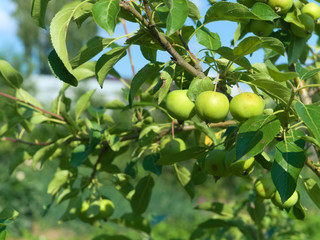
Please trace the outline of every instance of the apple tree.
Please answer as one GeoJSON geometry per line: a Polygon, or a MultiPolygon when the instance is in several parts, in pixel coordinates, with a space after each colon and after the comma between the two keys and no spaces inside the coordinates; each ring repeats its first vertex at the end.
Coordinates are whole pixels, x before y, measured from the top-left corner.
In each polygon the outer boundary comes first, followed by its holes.
{"type": "MultiPolygon", "coordinates": [[[[195,200],[199,188],[209,192],[214,190],[216,183],[236,178],[236,182],[248,182],[245,198],[239,196],[244,193],[233,193],[229,202],[209,201],[195,205],[195,214],[203,215],[203,221],[194,223],[194,229],[189,229],[190,239],[215,239],[225,228],[224,235],[232,228],[237,228],[242,236],[238,239],[269,239],[283,234],[283,229],[268,231],[278,223],[268,223],[267,218],[282,211],[288,218],[303,220],[307,214],[303,199],[310,198],[319,209],[320,205],[320,167],[318,157],[320,145],[320,118],[319,93],[320,85],[318,45],[310,46],[307,42],[320,37],[320,5],[306,0],[267,0],[209,1],[205,14],[201,16],[196,4],[189,0],[77,0],[66,3],[49,22],[45,22],[47,6],[56,1],[42,0],[31,0],[31,14],[34,21],[39,27],[49,29],[53,49],[48,56],[48,63],[53,75],[64,84],[48,111],[32,95],[22,88],[23,78],[6,60],[0,60],[0,78],[10,89],[0,93],[2,99],[7,98],[6,112],[1,113],[1,142],[10,142],[17,152],[12,166],[16,167],[28,159],[32,159],[32,167],[46,168],[49,161],[57,162],[58,166],[46,191],[53,197],[46,211],[52,211],[52,205],[68,202],[68,206],[59,221],[64,222],[78,219],[89,224],[118,224],[152,237],[153,226],[146,213],[156,182],[167,174],[175,175],[187,197],[195,200]],[[90,101],[95,91],[86,92],[78,99],[70,99],[66,94],[66,89],[78,87],[78,83],[89,78],[95,78],[99,87],[109,88],[105,77],[110,75],[125,82],[122,74],[113,67],[128,54],[132,61],[130,49],[136,45],[148,63],[135,74],[124,91],[125,101],[101,102],[98,107],[92,105],[90,101]],[[87,21],[92,21],[109,35],[109,37],[94,36],[71,58],[68,53],[68,26],[75,23],[80,30],[87,21]],[[221,21],[230,21],[236,23],[237,27],[229,46],[223,46],[219,36],[212,27],[221,21]],[[106,184],[111,184],[130,205],[132,210],[116,217],[117,205],[112,196],[99,191],[106,184]],[[116,38],[112,37],[116,29],[128,21],[134,23],[137,28],[134,32],[116,38]],[[259,50],[264,52],[264,62],[251,63],[248,57],[259,50]],[[37,140],[33,132],[44,126],[51,131],[37,140]],[[191,41],[197,41],[202,47],[200,51],[194,52],[191,41]],[[231,88],[239,88],[240,94],[231,97],[231,88]],[[241,92],[241,84],[247,84],[251,92],[241,92]]],[[[0,215],[1,239],[5,239],[6,227],[18,214],[15,210],[7,208],[0,215]]]]}

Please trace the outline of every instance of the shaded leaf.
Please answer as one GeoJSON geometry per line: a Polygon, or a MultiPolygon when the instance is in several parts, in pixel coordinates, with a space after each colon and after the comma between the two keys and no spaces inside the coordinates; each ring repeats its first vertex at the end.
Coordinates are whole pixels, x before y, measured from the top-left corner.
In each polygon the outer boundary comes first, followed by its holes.
{"type": "Polygon", "coordinates": [[[305,188],[309,196],[317,207],[320,209],[320,188],[316,181],[311,178],[306,178],[308,179],[304,179],[303,182],[305,188]]]}
{"type": "Polygon", "coordinates": [[[304,165],[305,159],[304,147],[305,143],[300,137],[306,134],[302,131],[296,130],[297,131],[291,130],[284,140],[280,142],[276,145],[276,152],[274,161],[272,167],[271,171],[272,179],[280,195],[282,203],[284,203],[292,195],[296,188],[297,181],[300,173],[304,165]]]}
{"type": "Polygon", "coordinates": [[[47,7],[49,0],[32,0],[31,7],[31,15],[34,21],[38,26],[43,28],[46,29],[45,20],[45,18],[47,7]]]}
{"type": "Polygon", "coordinates": [[[95,91],[96,90],[92,90],[82,95],[78,100],[75,107],[75,112],[76,120],[78,120],[81,114],[88,108],[90,104],[90,100],[92,96],[95,91]]]}
{"type": "Polygon", "coordinates": [[[160,158],[157,162],[158,165],[170,165],[175,163],[192,159],[198,159],[206,155],[207,153],[207,149],[202,147],[192,147],[183,151],[173,154],[162,156],[160,158]]]}
{"type": "Polygon", "coordinates": [[[10,65],[7,61],[1,60],[0,61],[0,79],[4,79],[8,85],[9,86],[15,89],[20,88],[21,85],[23,81],[23,79],[20,73],[10,65]]]}
{"type": "Polygon", "coordinates": [[[53,195],[55,195],[60,189],[68,180],[70,173],[68,170],[59,170],[61,171],[56,171],[54,177],[49,184],[47,189],[47,193],[53,195]]]}
{"type": "Polygon", "coordinates": [[[182,186],[186,191],[192,200],[194,198],[195,194],[195,188],[194,184],[192,180],[190,171],[186,168],[177,164],[174,164],[174,167],[176,175],[178,180],[182,186]]]}
{"type": "Polygon", "coordinates": [[[152,194],[152,190],[154,185],[154,181],[152,177],[150,175],[141,179],[136,186],[134,195],[132,197],[130,202],[133,212],[134,215],[140,215],[145,212],[147,208],[152,194]]]}

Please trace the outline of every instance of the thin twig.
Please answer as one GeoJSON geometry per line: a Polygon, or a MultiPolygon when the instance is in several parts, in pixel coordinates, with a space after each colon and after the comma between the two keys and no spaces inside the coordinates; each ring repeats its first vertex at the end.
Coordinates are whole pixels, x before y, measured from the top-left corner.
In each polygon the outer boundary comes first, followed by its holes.
{"type": "MultiPolygon", "coordinates": [[[[134,77],[136,75],[133,59],[131,53],[130,45],[127,49],[128,54],[130,61],[131,66],[133,74],[134,77]]],[[[121,19],[122,25],[123,23],[124,30],[126,35],[128,35],[128,30],[126,25],[126,21],[123,19],[121,19]]],[[[131,37],[127,36],[127,40],[128,39],[131,37]]]]}
{"type": "Polygon", "coordinates": [[[188,44],[186,43],[181,34],[181,32],[182,31],[178,30],[177,33],[180,39],[180,40],[185,48],[189,54],[191,58],[195,64],[195,68],[199,71],[202,71],[202,67],[201,67],[200,63],[197,58],[191,51],[189,48],[188,44]]]}
{"type": "Polygon", "coordinates": [[[6,94],[2,92],[0,92],[0,95],[12,100],[23,103],[27,105],[44,113],[50,115],[63,121],[65,121],[65,119],[61,116],[57,114],[50,112],[42,108],[36,106],[28,102],[21,99],[19,99],[13,96],[6,94]]]}
{"type": "Polygon", "coordinates": [[[214,92],[216,92],[218,83],[219,81],[219,74],[218,72],[215,83],[214,92]]]}
{"type": "Polygon", "coordinates": [[[154,25],[150,24],[149,23],[137,10],[128,3],[121,0],[120,5],[124,10],[129,11],[146,27],[149,29],[150,33],[154,35],[157,39],[161,46],[172,56],[176,63],[182,67],[194,76],[199,77],[204,79],[205,75],[202,71],[198,71],[196,68],[191,65],[173,48],[171,44],[166,38],[165,36],[158,31],[154,25]]]}
{"type": "Polygon", "coordinates": [[[46,143],[42,142],[29,142],[19,139],[4,137],[2,137],[1,140],[4,141],[18,143],[20,143],[32,146],[46,146],[52,144],[53,142],[46,143]]]}

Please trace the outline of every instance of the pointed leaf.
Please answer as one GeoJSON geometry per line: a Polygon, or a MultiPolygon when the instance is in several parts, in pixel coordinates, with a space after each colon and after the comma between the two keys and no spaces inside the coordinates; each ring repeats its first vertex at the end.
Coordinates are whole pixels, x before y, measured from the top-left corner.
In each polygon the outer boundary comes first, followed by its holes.
{"type": "MultiPolygon", "coordinates": [[[[219,35],[217,33],[213,33],[207,28],[203,26],[196,32],[196,37],[198,42],[202,45],[211,50],[216,50],[221,47],[221,44],[219,35]]],[[[198,28],[201,24],[202,23],[198,22],[197,26],[198,28]]]]}
{"type": "Polygon", "coordinates": [[[9,86],[15,89],[20,88],[21,85],[23,81],[23,79],[20,73],[15,69],[7,62],[3,60],[0,60],[0,79],[4,79],[9,86]]]}
{"type": "Polygon", "coordinates": [[[196,99],[199,94],[205,91],[213,91],[214,87],[213,80],[209,77],[204,77],[206,78],[198,79],[200,78],[195,78],[191,83],[188,90],[188,97],[193,101],[196,99]]]}
{"type": "Polygon", "coordinates": [[[38,26],[43,28],[46,29],[45,22],[45,18],[47,7],[49,0],[32,0],[31,11],[31,15],[34,21],[38,26]]]}
{"type": "Polygon", "coordinates": [[[115,27],[116,27],[117,19],[118,14],[120,10],[120,1],[118,0],[100,0],[93,5],[92,10],[93,17],[96,23],[102,28],[107,31],[110,36],[113,35],[115,27]]]}
{"type": "Polygon", "coordinates": [[[255,156],[263,151],[264,147],[268,145],[280,131],[281,124],[279,120],[274,116],[270,116],[260,115],[262,116],[253,117],[246,121],[240,126],[236,143],[236,160],[244,160],[255,156]]]}
{"type": "Polygon", "coordinates": [[[82,47],[77,55],[73,58],[70,61],[72,68],[75,68],[88,61],[94,57],[111,44],[114,40],[113,38],[104,38],[97,36],[96,36],[91,39],[82,47]]]}
{"type": "Polygon", "coordinates": [[[47,193],[53,195],[55,195],[60,189],[67,181],[69,177],[70,173],[68,170],[60,170],[55,173],[54,177],[51,181],[48,186],[47,193]]]}
{"type": "Polygon", "coordinates": [[[158,105],[159,104],[163,101],[170,89],[173,79],[174,74],[175,72],[176,64],[174,64],[172,65],[166,66],[163,70],[160,75],[160,78],[162,82],[162,85],[159,91],[158,101],[158,105]]]}
{"type": "Polygon", "coordinates": [[[296,102],[295,107],[297,112],[299,116],[303,121],[317,141],[318,142],[320,143],[320,121],[317,119],[320,119],[320,106],[312,105],[305,105],[299,102],[296,102]]]}
{"type": "Polygon", "coordinates": [[[186,191],[192,200],[194,198],[195,194],[195,187],[193,182],[191,178],[191,174],[189,170],[186,168],[177,164],[175,164],[174,167],[176,175],[179,181],[182,186],[186,191]]]}
{"type": "Polygon", "coordinates": [[[306,134],[300,130],[294,131],[292,129],[283,141],[279,142],[276,146],[276,152],[274,161],[272,167],[271,171],[272,179],[281,197],[281,201],[284,202],[292,195],[296,188],[298,178],[301,171],[304,165],[306,159],[304,151],[305,142],[300,137],[306,134]]]}
{"type": "Polygon", "coordinates": [[[138,183],[136,187],[134,195],[132,197],[131,201],[130,201],[134,216],[135,215],[140,215],[145,212],[147,208],[152,194],[152,190],[154,185],[154,181],[152,177],[150,175],[141,179],[138,183]]]}
{"type": "Polygon", "coordinates": [[[306,178],[308,179],[304,179],[303,182],[305,188],[309,196],[318,208],[320,209],[320,188],[316,181],[310,178],[306,178]]]}
{"type": "Polygon", "coordinates": [[[91,90],[83,95],[79,98],[76,104],[75,109],[76,120],[78,120],[80,116],[90,105],[90,100],[92,96],[95,91],[96,90],[91,90]]]}
{"type": "Polygon", "coordinates": [[[188,16],[188,11],[189,13],[188,6],[188,1],[186,0],[168,0],[169,10],[169,12],[166,23],[167,29],[167,35],[171,35],[181,28],[184,24],[188,16]]]}
{"type": "Polygon", "coordinates": [[[207,153],[207,148],[199,147],[192,147],[183,151],[173,154],[163,156],[157,161],[157,165],[170,165],[175,163],[192,159],[198,159],[206,155],[207,153]]]}
{"type": "Polygon", "coordinates": [[[159,75],[159,71],[163,68],[163,63],[157,62],[153,63],[150,63],[144,66],[134,77],[132,81],[131,86],[129,93],[129,104],[131,108],[132,106],[133,100],[135,97],[138,91],[144,82],[153,80],[159,75]]]}
{"type": "Polygon", "coordinates": [[[122,58],[126,55],[127,47],[116,47],[101,56],[98,61],[96,65],[96,69],[95,70],[98,82],[99,82],[101,89],[104,81],[109,72],[113,69],[114,65],[122,58]]]}

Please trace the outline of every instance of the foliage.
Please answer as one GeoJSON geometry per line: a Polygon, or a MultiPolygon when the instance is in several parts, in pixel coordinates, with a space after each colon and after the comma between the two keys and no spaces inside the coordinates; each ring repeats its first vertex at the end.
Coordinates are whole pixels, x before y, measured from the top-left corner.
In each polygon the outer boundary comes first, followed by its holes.
{"type": "MultiPolygon", "coordinates": [[[[178,182],[193,202],[200,194],[216,193],[215,201],[197,202],[192,212],[193,216],[192,228],[186,231],[189,239],[273,239],[281,238],[293,239],[303,234],[293,230],[291,219],[304,220],[307,215],[304,199],[307,195],[319,207],[319,180],[320,174],[318,158],[320,143],[319,70],[318,54],[307,43],[309,39],[294,35],[292,28],[299,28],[311,35],[310,28],[306,29],[300,19],[301,9],[295,4],[285,12],[274,9],[266,3],[258,1],[249,8],[242,4],[228,1],[211,2],[203,18],[195,4],[189,0],[137,1],[107,0],[76,0],[65,4],[50,20],[50,36],[53,49],[48,54],[48,62],[53,75],[63,81],[64,85],[51,105],[51,110],[45,110],[39,101],[22,88],[23,76],[5,60],[0,60],[0,79],[10,89],[0,95],[10,101],[9,107],[1,115],[0,133],[4,144],[11,142],[16,149],[8,168],[12,174],[18,166],[31,159],[33,170],[52,168],[54,162],[56,168],[46,188],[51,200],[44,211],[45,215],[58,205],[65,205],[65,210],[59,219],[60,223],[78,219],[93,226],[117,226],[132,230],[148,239],[161,230],[166,215],[152,216],[152,204],[157,184],[161,183],[161,189],[178,182]],[[186,119],[174,119],[175,113],[169,114],[166,106],[168,93],[174,89],[187,90],[187,101],[192,105],[200,94],[207,91],[219,92],[231,100],[230,87],[237,86],[239,82],[248,84],[259,100],[263,99],[266,108],[263,114],[245,114],[237,121],[229,115],[219,123],[204,122],[196,115],[186,119]],[[66,90],[91,77],[97,78],[97,86],[108,87],[108,82],[104,83],[106,76],[111,75],[123,81],[121,73],[115,71],[114,65],[126,55],[132,45],[140,45],[141,53],[149,62],[136,73],[125,92],[125,102],[118,100],[94,106],[91,102],[94,90],[85,93],[77,99],[71,99],[66,96],[66,90]],[[118,38],[105,38],[94,35],[75,55],[71,54],[67,43],[69,28],[74,23],[82,30],[90,20],[112,36],[119,24],[128,21],[137,23],[137,31],[118,38]],[[271,180],[284,204],[296,190],[299,198],[294,205],[281,210],[268,199],[262,199],[254,190],[254,180],[271,173],[271,180]],[[234,34],[231,47],[222,46],[219,35],[211,30],[207,24],[223,20],[236,22],[238,27],[234,34]],[[255,36],[249,33],[251,21],[272,21],[275,27],[269,36],[255,36]],[[173,147],[166,155],[160,151],[160,142],[167,134],[186,143],[186,148],[173,147]],[[251,63],[247,57],[260,49],[264,49],[264,63],[251,63]],[[104,206],[98,204],[108,198],[115,206],[113,215],[103,214],[104,206]],[[223,187],[232,183],[235,197],[227,200],[218,194],[226,194],[223,187]],[[196,54],[188,45],[193,37],[204,47],[196,54]],[[157,51],[165,51],[169,54],[167,62],[157,61],[157,51]],[[244,161],[254,157],[255,170],[245,166],[244,161]],[[235,152],[234,161],[226,163],[225,157],[228,152],[235,152]],[[117,193],[125,204],[125,209],[117,201],[117,193]],[[219,157],[219,166],[213,153],[222,152],[219,157]],[[310,168],[314,173],[311,177],[305,169],[310,168]],[[212,191],[213,177],[217,189],[212,191]],[[128,37],[122,45],[118,40],[128,37]],[[286,58],[284,65],[278,62],[286,58]],[[106,186],[113,186],[107,191],[106,186]],[[231,175],[234,170],[237,176],[231,175]]],[[[36,24],[45,28],[48,0],[31,0],[32,5],[31,14],[36,24]]],[[[7,225],[17,217],[17,211],[6,207],[0,214],[0,239],[5,239],[7,225]]],[[[114,236],[102,235],[93,239],[130,239],[131,235],[119,236],[116,232],[114,236]]],[[[320,35],[319,24],[316,22],[313,36],[320,35]]],[[[179,201],[171,201],[172,209],[179,205],[179,201]]]]}

